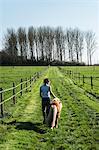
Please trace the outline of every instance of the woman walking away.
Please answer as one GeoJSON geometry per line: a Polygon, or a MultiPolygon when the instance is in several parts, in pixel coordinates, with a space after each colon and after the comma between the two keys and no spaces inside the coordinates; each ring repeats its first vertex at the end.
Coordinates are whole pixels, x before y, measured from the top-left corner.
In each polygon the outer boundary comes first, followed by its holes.
{"type": "Polygon", "coordinates": [[[51,95],[55,98],[56,97],[52,91],[51,88],[50,83],[48,78],[46,78],[44,79],[44,83],[40,88],[40,95],[42,99],[42,110],[43,116],[44,118],[43,123],[45,123],[46,115],[48,116],[48,115],[50,108],[50,95],[51,95]]]}

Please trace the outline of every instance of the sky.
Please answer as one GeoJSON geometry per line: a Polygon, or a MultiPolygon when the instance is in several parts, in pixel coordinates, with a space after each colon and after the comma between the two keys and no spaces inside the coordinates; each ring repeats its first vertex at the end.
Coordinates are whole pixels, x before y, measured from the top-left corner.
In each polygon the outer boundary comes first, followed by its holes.
{"type": "Polygon", "coordinates": [[[95,32],[97,39],[97,48],[93,56],[93,63],[99,63],[99,0],[0,0],[0,45],[0,49],[2,49],[4,34],[6,34],[7,28],[13,28],[16,30],[21,26],[27,28],[31,26],[37,27],[42,26],[49,26],[53,27],[62,26],[64,29],[69,27],[73,28],[78,27],[80,30],[85,31],[91,30],[94,32],[95,32]]]}

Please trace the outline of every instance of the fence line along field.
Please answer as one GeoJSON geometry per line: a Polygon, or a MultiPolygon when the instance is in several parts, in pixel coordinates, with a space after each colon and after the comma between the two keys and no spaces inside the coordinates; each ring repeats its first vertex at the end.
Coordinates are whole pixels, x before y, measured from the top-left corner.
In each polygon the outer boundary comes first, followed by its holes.
{"type": "Polygon", "coordinates": [[[20,94],[22,97],[22,93],[31,89],[28,88],[32,86],[30,85],[32,81],[33,77],[35,77],[36,73],[39,73],[44,72],[45,67],[0,67],[0,91],[2,95],[1,96],[1,101],[5,101],[7,102],[2,102],[5,104],[1,105],[1,114],[4,115],[4,114],[6,115],[10,115],[10,114],[13,110],[14,108],[10,106],[13,105],[14,102],[15,104],[16,98],[20,97],[20,94]]]}
{"type": "MultiPolygon", "coordinates": [[[[34,72],[44,72],[35,82],[32,87],[31,92],[26,92],[20,97],[18,97],[16,105],[9,105],[9,111],[14,108],[10,113],[10,115],[6,115],[2,118],[0,118],[0,150],[24,150],[28,149],[33,150],[98,150],[99,146],[99,105],[98,96],[97,101],[95,96],[89,97],[86,92],[80,87],[76,84],[71,76],[65,74],[67,70],[72,70],[77,69],[80,73],[85,74],[88,76],[87,71],[93,68],[88,67],[78,67],[74,68],[64,67],[61,69],[57,67],[49,67],[45,69],[45,67],[27,67],[25,72],[25,67],[21,67],[18,71],[19,75],[15,73],[16,79],[13,77],[14,81],[19,78],[20,74],[23,68],[23,76],[26,78],[30,77],[33,73],[32,71],[35,70],[34,72]],[[63,106],[60,120],[59,121],[59,127],[52,131],[52,130],[42,123],[43,120],[41,108],[41,99],[39,95],[39,89],[43,81],[47,76],[51,81],[52,90],[55,94],[62,102],[63,106]],[[29,73],[29,70],[33,70],[29,73]]],[[[5,73],[5,77],[6,81],[11,74],[10,69],[14,70],[10,67],[1,69],[1,73],[3,78],[5,71],[9,70],[9,73],[5,73]]],[[[98,78],[98,73],[99,69],[95,67],[96,73],[94,73],[98,78]]],[[[7,82],[3,85],[8,88],[7,82]]],[[[92,75],[91,71],[88,73],[92,75]]],[[[17,67],[13,68],[17,70],[17,67]]]]}
{"type": "Polygon", "coordinates": [[[0,87],[4,88],[5,89],[10,88],[8,87],[12,87],[14,81],[17,85],[19,83],[22,78],[23,80],[23,81],[30,78],[31,75],[32,77],[35,72],[39,72],[43,70],[45,67],[33,67],[29,66],[25,67],[27,66],[20,67],[13,66],[11,67],[0,67],[0,87]]]}
{"type": "Polygon", "coordinates": [[[65,75],[71,78],[73,79],[71,80],[75,81],[73,82],[82,88],[86,90],[86,92],[87,92],[96,97],[97,98],[99,98],[99,67],[97,66],[92,66],[90,67],[63,67],[59,68],[62,70],[60,71],[63,71],[65,75]]]}

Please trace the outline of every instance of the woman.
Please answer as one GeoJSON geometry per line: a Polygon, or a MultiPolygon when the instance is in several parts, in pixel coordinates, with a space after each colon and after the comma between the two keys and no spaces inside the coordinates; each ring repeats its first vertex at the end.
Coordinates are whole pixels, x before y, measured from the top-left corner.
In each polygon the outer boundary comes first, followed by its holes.
{"type": "Polygon", "coordinates": [[[44,83],[40,88],[40,95],[42,99],[42,110],[44,119],[43,122],[44,124],[45,122],[46,114],[48,117],[48,115],[50,108],[50,98],[51,94],[54,98],[56,97],[52,91],[51,88],[50,83],[48,78],[46,78],[44,79],[44,83]]]}
{"type": "Polygon", "coordinates": [[[62,104],[58,98],[55,98],[51,101],[50,106],[51,104],[50,109],[48,116],[46,120],[46,122],[51,128],[52,130],[55,126],[57,129],[58,125],[58,120],[60,117],[61,110],[62,108],[62,104]]]}

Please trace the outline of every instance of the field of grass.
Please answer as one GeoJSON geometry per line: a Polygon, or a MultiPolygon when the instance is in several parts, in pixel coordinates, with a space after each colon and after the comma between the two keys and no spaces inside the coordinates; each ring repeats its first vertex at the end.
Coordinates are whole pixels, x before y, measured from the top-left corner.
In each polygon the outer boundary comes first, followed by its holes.
{"type": "Polygon", "coordinates": [[[75,84],[73,83],[72,79],[66,76],[56,67],[49,67],[45,73],[36,81],[32,88],[32,91],[24,94],[21,98],[18,98],[18,100],[11,115],[7,117],[3,118],[0,119],[0,150],[55,150],[98,150],[99,148],[99,102],[94,99],[94,97],[91,98],[87,96],[83,89],[82,89],[75,84]],[[39,94],[39,89],[45,77],[48,77],[51,81],[51,83],[52,89],[56,96],[62,100],[63,106],[60,120],[59,121],[59,127],[56,129],[52,130],[42,123],[43,119],[42,117],[41,106],[41,100],[39,94]]]}
{"type": "Polygon", "coordinates": [[[84,73],[85,76],[89,76],[90,77],[91,76],[96,77],[94,76],[99,76],[99,66],[69,66],[65,67],[60,67],[66,70],[71,70],[77,73],[79,73],[83,75],[84,73]]]}
{"type": "Polygon", "coordinates": [[[99,68],[98,66],[94,66],[86,67],[88,66],[84,67],[82,66],[78,67],[74,66],[76,67],[61,67],[61,68],[65,75],[67,74],[68,76],[67,71],[68,73],[71,69],[71,76],[69,73],[69,77],[71,77],[73,81],[87,91],[88,92],[93,94],[91,95],[93,95],[99,98],[99,68]],[[92,78],[92,85],[94,86],[91,86],[91,76],[92,78]],[[84,76],[84,84],[83,81],[83,74],[84,76]]]}
{"type": "MultiPolygon", "coordinates": [[[[15,67],[11,66],[13,67],[0,67],[0,89],[2,86],[3,90],[11,88],[13,85],[13,81],[15,84],[15,86],[20,84],[21,78],[23,82],[24,81],[25,81],[29,79],[35,75],[35,73],[40,72],[44,72],[46,67],[35,67],[27,66],[29,67],[24,66],[20,67],[22,66],[13,66],[15,67]]],[[[12,108],[13,104],[13,100],[9,100],[11,101],[7,101],[4,105],[5,105],[4,108],[4,112],[6,115],[10,115],[12,112],[14,108],[13,106],[12,108]]],[[[8,91],[3,94],[3,99],[5,100],[12,96],[12,90],[10,91],[8,91]]],[[[15,89],[16,93],[20,91],[21,89],[21,85],[19,86],[15,89]]],[[[22,88],[25,88],[26,87],[26,83],[25,82],[22,86],[22,88]]],[[[20,92],[17,96],[17,100],[20,96],[20,92]]],[[[30,82],[28,82],[27,85],[28,87],[30,84],[30,82]]],[[[23,94],[25,91],[27,90],[23,91],[23,94]]],[[[28,89],[29,91],[31,90],[29,89],[28,89]]]]}
{"type": "Polygon", "coordinates": [[[13,67],[0,67],[0,87],[3,87],[1,88],[6,89],[12,87],[14,81],[16,84],[16,85],[20,83],[22,77],[23,81],[26,80],[27,77],[29,80],[30,76],[33,76],[35,72],[39,72],[45,69],[45,67],[35,67],[29,66],[31,67],[27,66],[28,67],[24,66],[23,67],[17,66],[19,67],[13,66],[15,67],[11,66],[13,67]]]}

